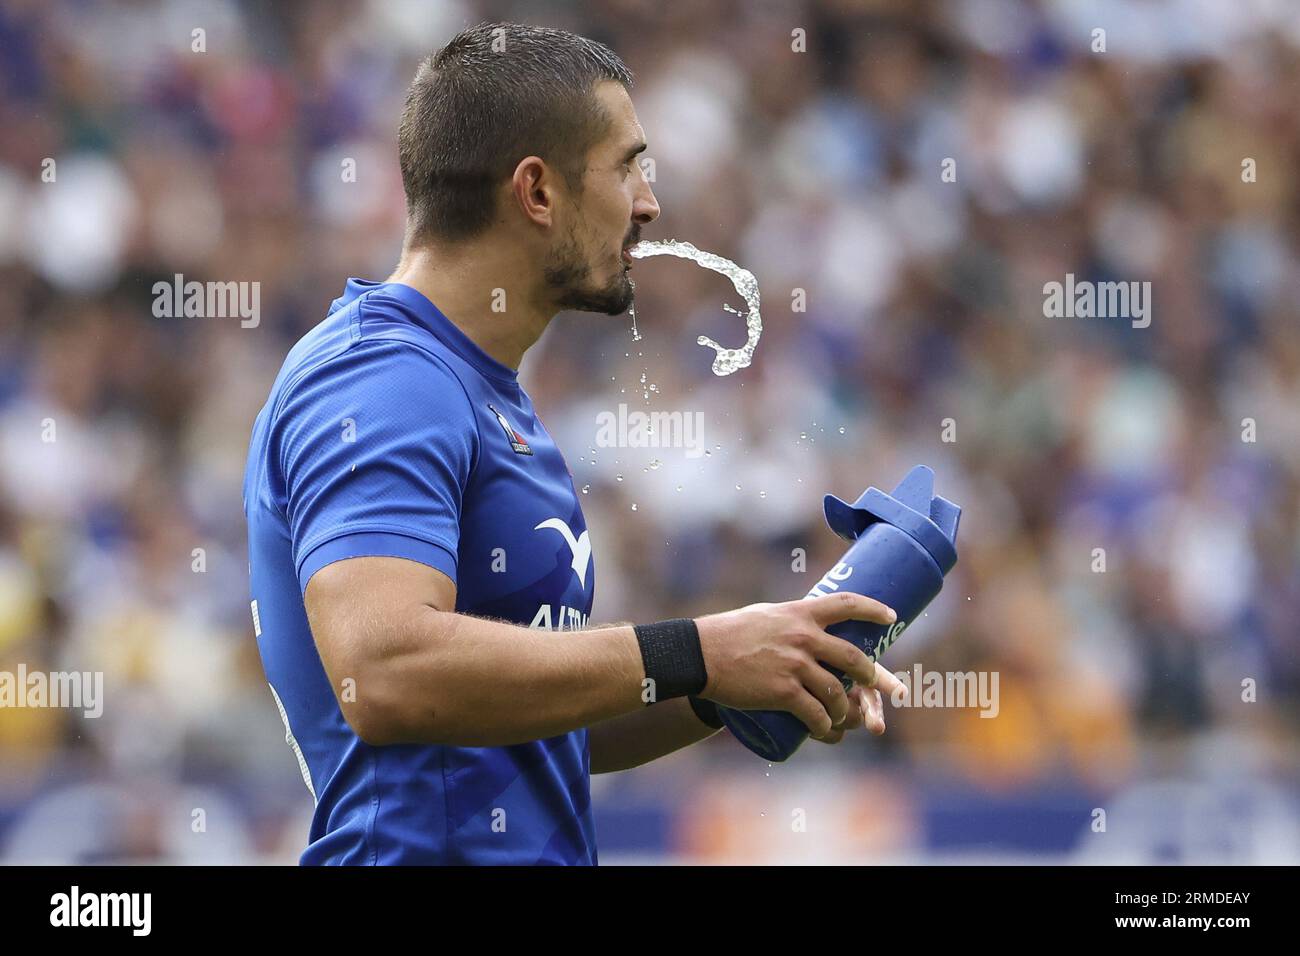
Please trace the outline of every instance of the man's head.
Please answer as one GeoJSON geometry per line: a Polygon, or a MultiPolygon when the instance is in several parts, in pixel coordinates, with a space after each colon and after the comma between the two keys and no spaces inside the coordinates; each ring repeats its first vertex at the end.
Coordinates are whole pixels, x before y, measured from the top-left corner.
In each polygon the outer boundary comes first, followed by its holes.
{"type": "Polygon", "coordinates": [[[565,31],[512,24],[483,24],[463,32],[422,63],[408,93],[399,133],[399,155],[408,208],[408,246],[465,242],[489,234],[510,240],[527,260],[521,267],[535,270],[555,307],[617,314],[625,310],[633,298],[624,251],[638,239],[641,226],[659,216],[658,206],[635,157],[646,145],[628,94],[633,78],[618,56],[603,45],[565,31]]]}

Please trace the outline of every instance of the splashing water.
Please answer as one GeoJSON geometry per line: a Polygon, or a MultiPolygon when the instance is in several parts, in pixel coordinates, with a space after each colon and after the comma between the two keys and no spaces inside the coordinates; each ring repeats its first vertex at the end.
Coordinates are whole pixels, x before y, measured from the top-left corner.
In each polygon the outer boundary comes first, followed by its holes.
{"type": "Polygon", "coordinates": [[[725,305],[726,310],[744,316],[748,333],[745,345],[739,349],[726,348],[707,336],[699,335],[696,343],[713,349],[717,353],[711,369],[717,376],[725,376],[749,366],[762,331],[758,284],[753,274],[725,258],[699,249],[688,242],[673,240],[661,241],[641,241],[629,251],[631,256],[638,259],[659,255],[671,255],[689,260],[728,277],[749,308],[744,314],[725,305]]]}

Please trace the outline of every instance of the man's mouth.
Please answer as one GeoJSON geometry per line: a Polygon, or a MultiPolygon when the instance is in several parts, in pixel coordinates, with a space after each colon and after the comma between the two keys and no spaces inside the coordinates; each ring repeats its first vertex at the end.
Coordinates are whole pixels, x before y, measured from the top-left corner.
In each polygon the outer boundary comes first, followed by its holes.
{"type": "Polygon", "coordinates": [[[632,263],[633,259],[630,253],[630,246],[623,249],[622,253],[622,257],[623,261],[629,265],[632,263]]]}

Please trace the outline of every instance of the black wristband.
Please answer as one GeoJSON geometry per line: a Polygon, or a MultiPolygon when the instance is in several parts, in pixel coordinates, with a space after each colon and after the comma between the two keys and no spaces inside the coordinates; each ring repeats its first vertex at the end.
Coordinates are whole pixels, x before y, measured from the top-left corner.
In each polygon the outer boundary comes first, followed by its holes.
{"type": "Polygon", "coordinates": [[[634,632],[638,640],[646,677],[651,683],[648,687],[648,704],[700,693],[708,681],[696,623],[691,619],[672,619],[651,624],[634,626],[634,632]]]}
{"type": "Polygon", "coordinates": [[[722,729],[724,725],[719,713],[717,705],[713,702],[690,694],[688,698],[690,706],[699,720],[713,729],[722,729]]]}

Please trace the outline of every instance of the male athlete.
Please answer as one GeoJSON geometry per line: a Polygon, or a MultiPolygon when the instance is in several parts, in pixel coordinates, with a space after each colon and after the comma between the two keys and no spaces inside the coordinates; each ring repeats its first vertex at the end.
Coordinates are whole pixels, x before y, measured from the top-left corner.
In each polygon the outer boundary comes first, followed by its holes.
{"type": "Polygon", "coordinates": [[[636,626],[588,627],[595,580],[589,536],[567,466],[516,378],[521,358],[561,309],[620,315],[632,302],[629,249],[660,210],[636,157],[647,146],[628,95],[632,75],[607,47],[563,31],[505,24],[464,31],[421,65],[407,96],[398,139],[409,216],[400,263],[385,283],[351,279],[325,319],[292,348],[254,425],[244,487],[255,630],[266,674],[316,807],[303,864],[596,864],[597,856],[588,775],[634,767],[708,737],[720,727],[716,705],[791,711],[821,740],[835,742],[855,726],[884,732],[880,691],[893,692],[899,682],[855,647],[823,630],[845,619],[892,623],[894,612],[869,598],[841,594],[636,626]],[[819,661],[840,668],[857,682],[848,694],[819,661]]]}

